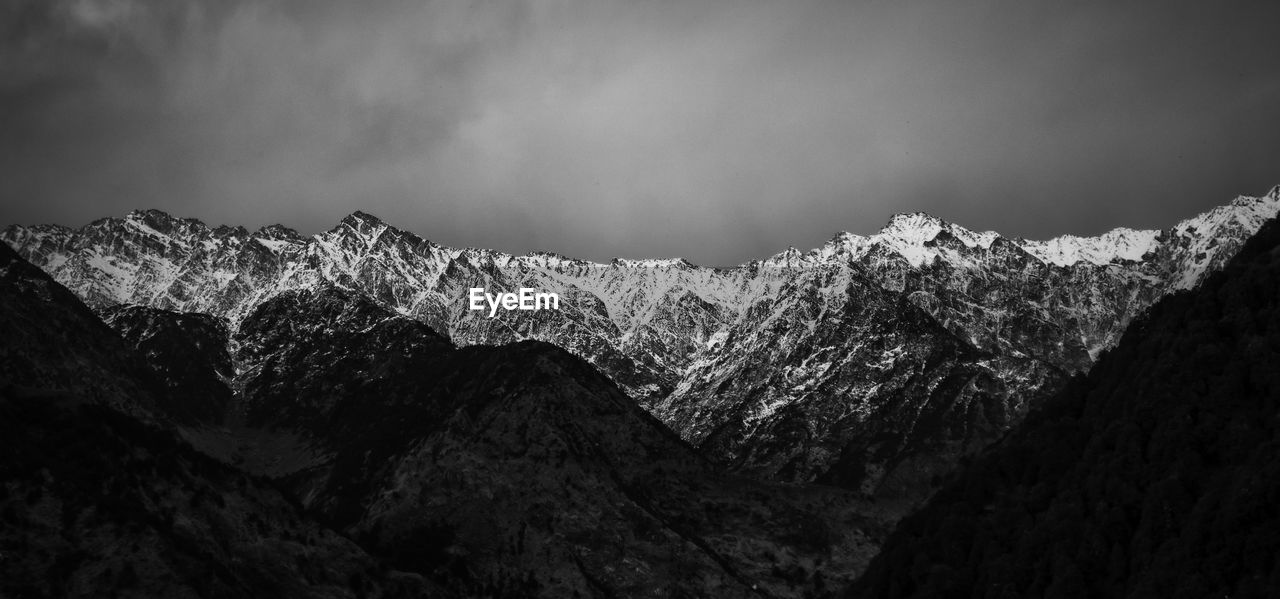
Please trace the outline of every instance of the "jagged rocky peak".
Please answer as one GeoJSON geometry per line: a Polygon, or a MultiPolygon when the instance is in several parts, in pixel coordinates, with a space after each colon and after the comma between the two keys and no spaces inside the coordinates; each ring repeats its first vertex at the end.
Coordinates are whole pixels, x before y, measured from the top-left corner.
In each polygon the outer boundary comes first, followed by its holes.
{"type": "Polygon", "coordinates": [[[349,243],[354,240],[359,241],[355,246],[362,246],[367,249],[372,247],[382,234],[392,228],[376,216],[358,210],[343,218],[339,223],[329,230],[316,236],[320,240],[336,241],[340,243],[349,243]]]}
{"type": "Polygon", "coordinates": [[[37,242],[58,241],[67,239],[74,234],[75,230],[70,227],[54,224],[19,225],[10,225],[4,229],[4,238],[8,240],[12,239],[12,245],[21,245],[21,241],[29,240],[37,242]]]}
{"type": "Polygon", "coordinates": [[[448,254],[457,254],[456,250],[444,247],[410,232],[402,230],[387,223],[374,215],[357,210],[345,217],[331,230],[316,236],[322,246],[335,243],[357,253],[372,251],[376,248],[385,248],[397,253],[407,251],[418,254],[435,254],[441,256],[448,254]]]}
{"type": "Polygon", "coordinates": [[[357,209],[342,219],[341,223],[350,226],[367,226],[371,225],[376,226],[386,224],[381,219],[376,216],[357,209]]]}
{"type": "Polygon", "coordinates": [[[305,247],[306,240],[294,230],[278,224],[274,224],[260,228],[250,236],[258,244],[277,254],[299,250],[305,247]]]}
{"type": "Polygon", "coordinates": [[[21,251],[24,256],[51,272],[67,261],[69,252],[66,247],[75,237],[75,230],[61,225],[34,225],[30,226],[10,225],[0,232],[0,239],[17,250],[21,251]]]}
{"type": "Polygon", "coordinates": [[[921,267],[933,262],[938,253],[927,246],[948,229],[950,225],[942,220],[922,212],[894,214],[885,226],[871,238],[872,242],[871,247],[879,247],[892,252],[903,258],[913,267],[921,267]]]}
{"type": "Polygon", "coordinates": [[[992,231],[976,232],[956,224],[948,222],[923,212],[899,213],[892,216],[889,222],[872,239],[883,242],[894,242],[917,247],[926,245],[934,241],[941,235],[948,235],[958,240],[967,247],[989,248],[999,235],[992,231]]]}
{"type": "MultiPolygon", "coordinates": [[[[894,214],[885,226],[869,237],[843,232],[838,233],[824,245],[802,254],[793,247],[762,262],[767,265],[796,266],[818,266],[845,263],[859,259],[879,248],[878,255],[902,256],[911,267],[921,267],[938,258],[953,260],[954,256],[949,257],[934,249],[949,245],[958,251],[988,250],[1000,236],[994,232],[976,232],[922,212],[894,214]]],[[[970,260],[962,260],[957,265],[973,266],[977,264],[970,260]]]]}
{"type": "Polygon", "coordinates": [[[588,261],[572,258],[560,253],[556,252],[541,250],[536,250],[524,255],[512,258],[521,264],[551,269],[572,267],[591,266],[596,265],[588,261]]]}
{"type": "Polygon", "coordinates": [[[386,223],[379,218],[375,216],[365,212],[357,210],[343,218],[331,232],[342,232],[344,229],[352,231],[363,236],[375,236],[390,228],[386,223]]]}
{"type": "Polygon", "coordinates": [[[177,218],[159,209],[133,210],[121,220],[121,224],[134,228],[143,234],[157,237],[190,236],[209,233],[209,227],[199,220],[192,218],[177,218]]]}
{"type": "Polygon", "coordinates": [[[869,238],[844,231],[837,233],[823,245],[810,251],[807,256],[812,259],[822,261],[846,261],[857,257],[864,253],[870,242],[869,238]]]}
{"type": "Polygon", "coordinates": [[[688,269],[697,268],[697,266],[683,258],[632,259],[615,257],[611,259],[611,266],[626,268],[642,268],[651,269],[656,268],[660,269],[667,268],[683,268],[688,269]]]}
{"type": "Polygon", "coordinates": [[[923,212],[913,212],[909,213],[897,213],[891,216],[890,221],[879,231],[878,236],[882,238],[891,238],[915,244],[922,244],[932,239],[940,232],[948,228],[948,223],[938,218],[923,212]]]}
{"type": "Polygon", "coordinates": [[[841,231],[834,234],[833,237],[822,247],[848,247],[855,246],[866,239],[866,238],[846,231],[841,231]]]}
{"type": "Polygon", "coordinates": [[[473,248],[469,247],[454,251],[449,252],[452,256],[452,260],[462,265],[479,266],[486,264],[491,264],[504,265],[515,258],[511,255],[500,251],[481,248],[473,248]]]}
{"type": "Polygon", "coordinates": [[[807,265],[806,255],[793,246],[788,246],[788,248],[761,261],[753,261],[751,264],[777,268],[787,268],[803,266],[807,265]]]}
{"type": "Polygon", "coordinates": [[[249,235],[249,231],[244,227],[239,225],[235,226],[220,225],[213,228],[211,232],[212,237],[216,239],[243,239],[249,235]]]}
{"type": "Polygon", "coordinates": [[[296,242],[303,242],[304,238],[295,230],[284,226],[280,224],[271,224],[263,227],[254,232],[254,236],[260,239],[265,239],[296,242]]]}

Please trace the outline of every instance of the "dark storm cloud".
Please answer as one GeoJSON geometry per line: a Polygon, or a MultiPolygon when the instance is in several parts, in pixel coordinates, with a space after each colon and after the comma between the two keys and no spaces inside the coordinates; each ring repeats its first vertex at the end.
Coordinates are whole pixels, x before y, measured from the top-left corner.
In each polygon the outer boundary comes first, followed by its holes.
{"type": "Polygon", "coordinates": [[[0,222],[58,222],[75,225],[142,206],[248,227],[277,221],[315,233],[357,208],[446,244],[552,250],[588,258],[685,255],[702,264],[737,263],[787,246],[816,246],[838,229],[870,234],[896,211],[925,210],[967,226],[1029,237],[1098,232],[1116,226],[1161,227],[1240,193],[1260,193],[1280,181],[1280,68],[1280,12],[1275,3],[784,2],[531,2],[527,3],[105,0],[12,1],[0,9],[0,222]]]}

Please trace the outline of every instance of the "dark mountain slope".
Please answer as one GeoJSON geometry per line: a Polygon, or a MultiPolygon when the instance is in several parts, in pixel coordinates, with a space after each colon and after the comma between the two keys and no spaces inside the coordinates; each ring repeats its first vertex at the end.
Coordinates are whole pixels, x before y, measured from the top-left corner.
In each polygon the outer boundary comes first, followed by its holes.
{"type": "Polygon", "coordinates": [[[235,471],[190,449],[173,435],[102,406],[82,404],[60,397],[15,393],[11,387],[0,392],[0,432],[5,448],[0,470],[0,595],[8,597],[309,597],[418,596],[430,587],[417,576],[391,572],[352,542],[315,523],[271,485],[235,471]]]}
{"type": "Polygon", "coordinates": [[[585,362],[558,348],[534,341],[494,348],[477,347],[460,350],[437,366],[440,393],[454,397],[453,408],[434,423],[423,422],[413,444],[384,462],[376,451],[358,463],[388,464],[359,498],[360,510],[341,510],[351,498],[341,487],[358,478],[359,465],[341,459],[319,501],[333,500],[339,514],[360,514],[351,529],[370,546],[400,557],[397,567],[409,568],[424,553],[423,530],[452,539],[437,546],[479,580],[526,581],[537,596],[797,596],[820,587],[814,571],[825,566],[832,581],[850,577],[851,570],[832,566],[844,555],[860,560],[869,549],[865,517],[858,516],[852,494],[829,489],[775,486],[724,476],[585,362]]]}
{"type": "Polygon", "coordinates": [[[360,426],[388,410],[413,410],[424,405],[413,399],[420,387],[431,385],[431,377],[423,378],[423,369],[454,348],[450,341],[419,321],[400,317],[371,302],[365,296],[330,286],[285,292],[261,304],[243,323],[234,337],[238,348],[235,357],[241,370],[242,398],[239,408],[249,426],[293,429],[325,442],[347,442],[360,426]]]}
{"type": "Polygon", "coordinates": [[[1086,377],[1073,379],[1066,390],[978,461],[919,513],[903,521],[863,577],[847,592],[849,597],[1271,597],[1280,587],[1280,409],[1280,225],[1273,221],[1260,231],[1222,273],[1212,275],[1200,289],[1165,299],[1128,330],[1117,347],[1105,355],[1086,377]]]}
{"type": "Polygon", "coordinates": [[[166,421],[149,410],[171,402],[154,400],[152,393],[163,392],[141,358],[70,293],[0,245],[0,292],[5,309],[0,315],[0,356],[4,356],[0,385],[0,597],[310,597],[419,596],[432,588],[418,576],[391,572],[349,540],[318,525],[270,484],[233,470],[191,449],[158,423],[166,421]]]}
{"type": "Polygon", "coordinates": [[[456,348],[418,322],[382,309],[359,294],[330,286],[317,292],[287,292],[262,304],[235,335],[244,368],[242,401],[252,425],[306,438],[324,459],[283,479],[308,508],[398,567],[445,579],[465,594],[529,596],[798,596],[847,581],[874,549],[869,540],[881,534],[851,493],[829,488],[767,485],[724,475],[589,364],[560,348],[542,342],[456,348]]]}
{"type": "Polygon", "coordinates": [[[165,388],[164,396],[174,402],[159,406],[166,414],[183,424],[221,423],[233,394],[227,383],[234,373],[227,345],[229,336],[226,325],[218,319],[205,314],[176,312],[143,306],[121,306],[102,309],[103,320],[124,338],[159,376],[165,388]]]}
{"type": "Polygon", "coordinates": [[[142,360],[108,327],[71,293],[39,269],[28,263],[5,244],[0,244],[0,332],[0,382],[49,391],[62,391],[83,399],[107,404],[140,417],[151,418],[156,407],[153,393],[159,383],[142,360]]]}

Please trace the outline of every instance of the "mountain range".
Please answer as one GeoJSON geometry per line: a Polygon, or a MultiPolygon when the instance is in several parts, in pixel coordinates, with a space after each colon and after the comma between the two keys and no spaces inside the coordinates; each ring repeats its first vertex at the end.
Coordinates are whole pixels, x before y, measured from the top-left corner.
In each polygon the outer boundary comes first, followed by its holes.
{"type": "Polygon", "coordinates": [[[29,260],[3,249],[4,343],[0,348],[0,397],[21,451],[5,460],[4,517],[13,525],[0,552],[22,551],[22,560],[3,560],[10,592],[88,595],[131,589],[179,595],[202,579],[231,595],[439,596],[824,596],[854,580],[898,521],[951,479],[958,468],[1064,390],[1068,396],[1149,305],[1204,285],[1280,207],[1279,187],[1261,198],[1241,198],[1162,232],[1117,230],[1102,236],[1034,242],[975,232],[921,214],[900,215],[870,238],[843,234],[810,253],[792,250],[733,268],[702,268],[681,260],[585,262],[548,254],[519,255],[442,248],[358,212],[330,231],[306,239],[278,225],[251,233],[144,210],[81,228],[10,226],[2,237],[29,260]],[[562,310],[483,315],[466,311],[465,293],[473,287],[553,290],[562,296],[562,310]],[[163,540],[142,571],[113,550],[163,540]],[[57,573],[60,587],[30,572],[57,573]]]}
{"type": "MultiPolygon", "coordinates": [[[[327,232],[307,237],[277,224],[251,232],[241,227],[214,227],[151,210],[100,220],[78,229],[55,226],[9,226],[0,237],[101,313],[125,304],[215,316],[229,337],[265,302],[284,293],[329,286],[358,293],[388,311],[416,320],[461,346],[540,339],[588,360],[642,406],[706,455],[740,473],[787,482],[821,481],[860,491],[868,496],[918,501],[938,476],[1018,422],[1030,406],[1057,390],[1069,374],[1086,371],[1100,353],[1114,344],[1131,320],[1162,296],[1193,287],[1224,264],[1280,205],[1280,186],[1262,197],[1242,197],[1162,231],[1114,230],[1102,235],[1033,241],[975,232],[921,213],[896,215],[874,236],[840,233],[821,247],[805,252],[794,249],[732,268],[699,267],[681,259],[583,261],[545,252],[517,256],[489,250],[445,248],[357,211],[327,232]],[[467,293],[472,286],[501,291],[529,287],[560,294],[560,311],[500,312],[494,318],[467,309],[467,293]]],[[[230,389],[244,386],[225,364],[221,371],[230,389]]],[[[229,367],[242,374],[251,366],[238,362],[229,367]]]]}

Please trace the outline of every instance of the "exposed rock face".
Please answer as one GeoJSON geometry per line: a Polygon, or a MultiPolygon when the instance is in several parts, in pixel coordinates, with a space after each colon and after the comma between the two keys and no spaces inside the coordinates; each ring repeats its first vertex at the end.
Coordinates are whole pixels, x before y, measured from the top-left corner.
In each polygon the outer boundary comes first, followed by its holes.
{"type": "Polygon", "coordinates": [[[615,260],[605,265],[543,253],[515,256],[492,251],[441,247],[357,211],[330,231],[306,238],[278,225],[251,232],[146,211],[96,222],[78,230],[48,226],[7,228],[1,237],[99,310],[124,302],[215,315],[238,328],[264,301],[284,292],[329,287],[358,291],[379,306],[424,323],[459,345],[498,344],[532,338],[554,343],[588,360],[655,416],[716,459],[757,474],[789,481],[826,480],[881,494],[884,482],[931,478],[961,453],[980,446],[1021,417],[1034,399],[1054,390],[1064,373],[1084,372],[1142,310],[1171,291],[1191,288],[1226,261],[1255,229],[1280,208],[1280,187],[1262,198],[1242,198],[1163,231],[1116,230],[1097,237],[1030,241],[980,233],[921,214],[897,215],[875,236],[839,234],[822,247],[804,253],[794,249],[734,268],[702,268],[681,260],[615,260]],[[484,313],[467,310],[470,287],[499,291],[528,287],[560,294],[561,311],[484,313]]]}
{"type": "Polygon", "coordinates": [[[1078,376],[1013,432],[966,468],[920,512],[903,521],[848,597],[1209,597],[1262,597],[1280,588],[1280,519],[1273,507],[1280,493],[1280,291],[1280,222],[1274,220],[1259,232],[1221,273],[1209,277],[1198,289],[1162,299],[1084,376],[1078,376]]]}

